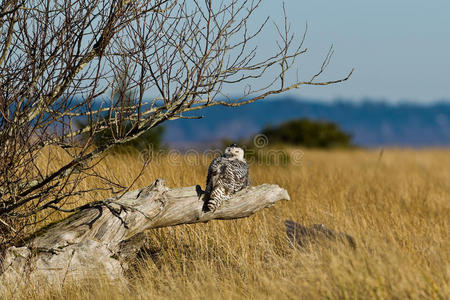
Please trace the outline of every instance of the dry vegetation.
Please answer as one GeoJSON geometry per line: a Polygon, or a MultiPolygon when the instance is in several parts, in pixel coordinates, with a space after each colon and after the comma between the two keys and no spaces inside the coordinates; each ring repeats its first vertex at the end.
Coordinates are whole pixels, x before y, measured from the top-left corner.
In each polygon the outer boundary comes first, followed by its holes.
{"type": "MultiPolygon", "coordinates": [[[[355,150],[326,152],[322,151],[305,151],[301,164],[280,166],[251,165],[252,184],[275,183],[287,189],[292,199],[247,219],[232,221],[222,221],[160,229],[148,232],[147,250],[137,264],[129,283],[116,283],[95,277],[77,284],[66,282],[63,287],[35,286],[31,283],[18,287],[12,286],[0,292],[0,298],[87,299],[230,298],[389,298],[427,298],[448,299],[450,295],[450,166],[450,150],[384,150],[382,155],[376,151],[355,150]],[[312,245],[303,251],[295,250],[286,240],[283,223],[287,218],[306,225],[322,223],[329,227],[352,235],[358,244],[355,251],[338,244],[312,245]]],[[[206,161],[198,163],[193,158],[179,157],[175,160],[166,156],[159,160],[154,160],[135,184],[135,188],[150,184],[156,177],[164,177],[170,187],[204,184],[207,165],[206,161]]],[[[141,166],[141,161],[135,153],[107,157],[96,169],[125,183],[130,182],[141,166]]],[[[90,194],[86,201],[107,197],[106,192],[90,194]]],[[[48,221],[63,217],[53,214],[48,221]]],[[[52,155],[55,164],[61,156],[52,155]]],[[[98,183],[86,182],[84,188],[98,183]]],[[[68,201],[81,201],[73,198],[68,201]]]]}

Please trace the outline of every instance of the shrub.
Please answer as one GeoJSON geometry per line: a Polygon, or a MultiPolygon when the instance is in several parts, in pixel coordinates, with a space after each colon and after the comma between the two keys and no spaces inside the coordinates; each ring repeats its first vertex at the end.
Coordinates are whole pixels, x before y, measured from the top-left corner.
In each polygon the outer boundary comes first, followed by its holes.
{"type": "Polygon", "coordinates": [[[306,119],[299,119],[285,122],[278,126],[274,127],[270,126],[265,128],[262,132],[267,137],[271,144],[280,144],[299,145],[307,147],[316,148],[352,147],[351,141],[352,137],[351,135],[342,131],[337,124],[331,122],[319,121],[313,121],[306,119]]]}

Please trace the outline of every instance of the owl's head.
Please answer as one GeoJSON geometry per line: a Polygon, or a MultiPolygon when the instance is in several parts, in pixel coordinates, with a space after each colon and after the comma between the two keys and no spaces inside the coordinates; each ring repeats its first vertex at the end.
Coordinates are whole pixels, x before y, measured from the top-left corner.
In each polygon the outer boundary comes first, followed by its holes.
{"type": "Polygon", "coordinates": [[[226,148],[224,153],[226,155],[224,156],[236,158],[242,161],[244,161],[244,150],[235,144],[232,144],[227,147],[226,148]]]}

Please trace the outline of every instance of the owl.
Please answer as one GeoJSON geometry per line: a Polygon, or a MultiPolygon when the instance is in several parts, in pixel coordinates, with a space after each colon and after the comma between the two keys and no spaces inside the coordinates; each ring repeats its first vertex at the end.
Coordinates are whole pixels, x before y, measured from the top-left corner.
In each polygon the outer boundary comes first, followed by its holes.
{"type": "Polygon", "coordinates": [[[244,150],[235,144],[232,144],[226,148],[223,155],[213,160],[209,166],[206,184],[205,195],[205,202],[207,211],[215,211],[223,202],[227,200],[235,193],[250,185],[249,174],[249,168],[247,163],[244,158],[244,150]]]}

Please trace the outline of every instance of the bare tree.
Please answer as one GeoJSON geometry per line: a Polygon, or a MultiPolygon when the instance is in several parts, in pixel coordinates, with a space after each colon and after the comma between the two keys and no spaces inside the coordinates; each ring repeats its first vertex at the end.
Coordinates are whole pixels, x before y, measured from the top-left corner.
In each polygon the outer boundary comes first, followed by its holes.
{"type": "Polygon", "coordinates": [[[54,211],[70,211],[64,205],[68,197],[92,191],[79,188],[80,181],[93,176],[105,181],[114,192],[125,192],[127,187],[111,181],[94,170],[93,166],[109,148],[136,138],[150,129],[168,120],[194,117],[183,114],[215,105],[238,106],[306,85],[326,85],[347,80],[351,74],[336,81],[317,81],[329,63],[333,51],[329,52],[318,72],[306,81],[288,79],[287,75],[298,57],[307,51],[303,47],[306,32],[297,39],[290,29],[288,22],[276,28],[279,34],[272,57],[262,58],[257,51],[258,38],[269,19],[255,28],[252,18],[261,1],[245,0],[213,1],[209,0],[157,0],[149,1],[127,0],[75,0],[67,1],[45,0],[3,0],[0,5],[0,228],[0,243],[4,245],[17,241],[26,226],[41,221],[54,211]],[[69,159],[56,167],[37,162],[44,153],[51,162],[51,150],[54,146],[65,151],[69,159]],[[92,147],[93,136],[103,131],[111,131],[111,139],[99,147],[92,147]],[[240,83],[247,83],[239,99],[223,94],[229,87],[240,83]],[[107,97],[110,90],[117,90],[117,77],[126,83],[119,96],[107,97]],[[267,86],[253,88],[255,82],[262,79],[265,83],[270,76],[267,86]],[[88,125],[80,129],[73,125],[81,119],[88,125]],[[133,126],[120,126],[126,123],[133,126]]]}

